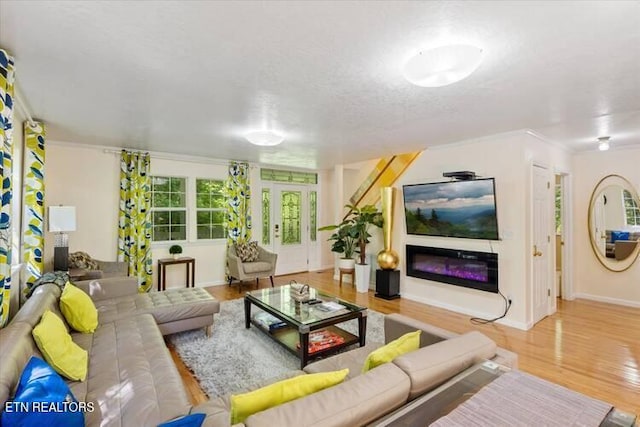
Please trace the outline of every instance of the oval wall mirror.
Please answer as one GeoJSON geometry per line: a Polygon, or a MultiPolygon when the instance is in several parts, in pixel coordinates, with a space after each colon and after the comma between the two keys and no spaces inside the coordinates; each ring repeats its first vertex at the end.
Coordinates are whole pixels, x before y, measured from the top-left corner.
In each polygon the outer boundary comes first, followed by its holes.
{"type": "Polygon", "coordinates": [[[590,242],[596,256],[605,268],[617,272],[624,271],[631,267],[638,257],[640,250],[640,200],[637,192],[629,181],[618,175],[608,175],[600,180],[593,191],[590,202],[588,216],[590,242]]]}

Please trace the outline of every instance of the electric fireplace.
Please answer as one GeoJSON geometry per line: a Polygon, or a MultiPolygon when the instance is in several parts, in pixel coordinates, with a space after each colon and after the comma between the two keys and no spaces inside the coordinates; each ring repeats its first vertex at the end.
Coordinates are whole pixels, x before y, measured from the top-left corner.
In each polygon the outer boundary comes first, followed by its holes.
{"type": "Polygon", "coordinates": [[[494,253],[430,247],[406,245],[406,271],[408,276],[431,280],[440,282],[489,292],[498,293],[498,255],[494,253]]]}

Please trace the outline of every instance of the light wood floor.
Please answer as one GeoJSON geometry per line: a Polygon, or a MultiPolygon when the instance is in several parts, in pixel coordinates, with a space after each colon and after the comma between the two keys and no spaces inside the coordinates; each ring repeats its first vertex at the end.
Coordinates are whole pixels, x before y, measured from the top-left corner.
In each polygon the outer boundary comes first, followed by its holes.
{"type": "MultiPolygon", "coordinates": [[[[458,333],[474,330],[482,331],[500,346],[519,354],[519,369],[590,396],[609,402],[624,411],[640,414],[640,309],[582,300],[570,301],[559,301],[557,313],[544,319],[527,332],[497,324],[481,325],[472,325],[467,316],[405,299],[388,301],[374,297],[373,292],[359,295],[349,283],[340,288],[332,278],[333,271],[325,271],[275,277],[276,286],[288,283],[292,279],[315,287],[383,313],[397,312],[458,333]]],[[[193,403],[198,403],[207,399],[193,376],[184,365],[174,350],[170,349],[193,403]]],[[[206,288],[209,292],[221,301],[239,298],[243,295],[234,283],[233,287],[217,286],[206,288]]],[[[261,287],[270,286],[267,278],[259,283],[261,287]]],[[[245,284],[243,291],[256,288],[254,283],[249,286],[245,284]]]]}

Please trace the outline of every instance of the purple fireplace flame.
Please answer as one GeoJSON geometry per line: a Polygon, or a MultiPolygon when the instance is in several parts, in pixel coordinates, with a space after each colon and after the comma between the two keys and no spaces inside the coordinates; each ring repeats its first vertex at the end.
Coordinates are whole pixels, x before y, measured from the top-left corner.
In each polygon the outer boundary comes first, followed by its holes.
{"type": "Polygon", "coordinates": [[[486,263],[482,262],[452,259],[445,257],[417,254],[414,259],[414,269],[428,273],[460,278],[483,282],[488,282],[488,267],[486,263]]]}

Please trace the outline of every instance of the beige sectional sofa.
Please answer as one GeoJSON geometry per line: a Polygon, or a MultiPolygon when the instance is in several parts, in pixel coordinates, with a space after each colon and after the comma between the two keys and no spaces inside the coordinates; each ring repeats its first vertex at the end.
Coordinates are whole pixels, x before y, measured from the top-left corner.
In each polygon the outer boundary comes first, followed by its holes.
{"type": "MultiPolygon", "coordinates": [[[[89,353],[88,375],[85,381],[68,381],[73,394],[79,401],[94,402],[95,411],[85,414],[86,426],[152,426],[189,413],[201,412],[215,417],[216,408],[206,404],[194,408],[190,403],[181,378],[161,335],[182,330],[212,326],[213,314],[219,312],[219,302],[201,289],[170,290],[161,293],[139,294],[135,279],[119,278],[98,280],[79,284],[92,298],[99,312],[99,325],[94,334],[71,333],[73,341],[89,353]]],[[[32,330],[47,309],[57,314],[64,320],[58,306],[61,291],[56,285],[48,284],[38,287],[8,325],[0,331],[0,401],[3,405],[12,396],[22,371],[31,356],[42,357],[32,337],[32,330]]]]}
{"type": "MultiPolygon", "coordinates": [[[[350,372],[345,382],[313,394],[252,415],[245,420],[245,427],[303,426],[324,427],[352,427],[368,425],[450,380],[461,372],[477,363],[489,360],[511,368],[517,368],[518,358],[516,354],[498,347],[491,339],[476,331],[461,335],[456,334],[398,314],[391,314],[384,318],[385,343],[390,342],[408,332],[421,330],[420,349],[401,356],[362,375],[361,371],[368,354],[383,344],[372,344],[309,364],[300,374],[332,371],[349,368],[350,372]]],[[[229,426],[229,408],[227,399],[216,399],[209,402],[209,407],[216,408],[216,425],[229,426]]]]}

